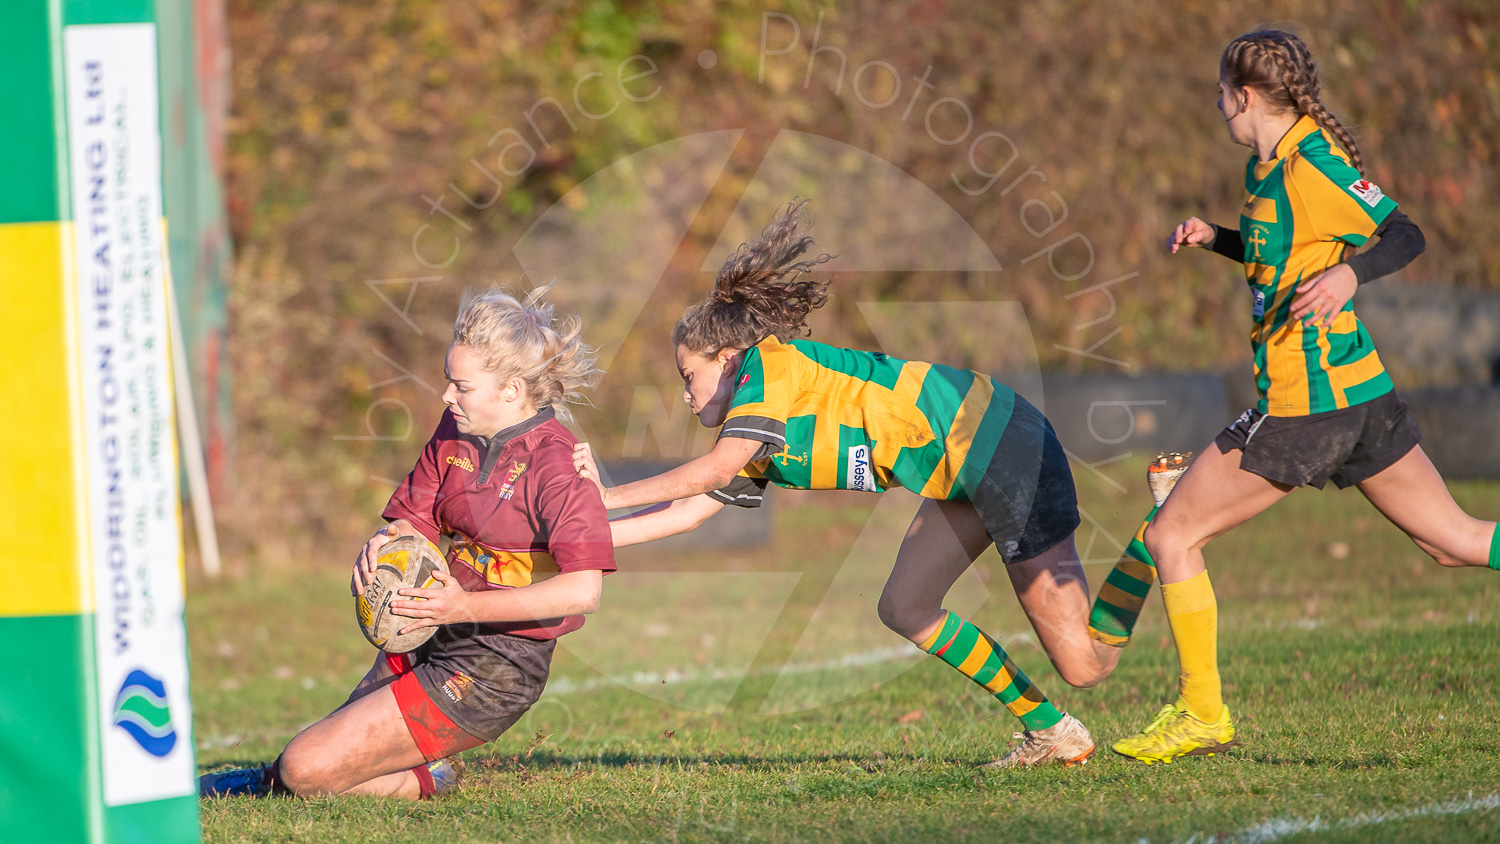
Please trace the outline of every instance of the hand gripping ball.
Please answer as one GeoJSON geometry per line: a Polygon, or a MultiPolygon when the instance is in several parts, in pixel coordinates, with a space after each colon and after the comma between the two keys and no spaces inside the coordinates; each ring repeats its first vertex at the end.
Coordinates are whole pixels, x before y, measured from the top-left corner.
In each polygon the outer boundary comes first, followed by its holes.
{"type": "Polygon", "coordinates": [[[364,635],[375,647],[391,653],[404,653],[415,649],[427,641],[437,630],[436,626],[420,628],[399,636],[397,631],[417,620],[411,617],[395,614],[389,607],[393,600],[410,600],[399,595],[397,590],[408,587],[428,588],[440,585],[433,575],[435,571],[449,571],[441,551],[424,537],[406,535],[387,543],[380,550],[373,575],[367,579],[363,595],[355,597],[356,618],[364,635]]]}

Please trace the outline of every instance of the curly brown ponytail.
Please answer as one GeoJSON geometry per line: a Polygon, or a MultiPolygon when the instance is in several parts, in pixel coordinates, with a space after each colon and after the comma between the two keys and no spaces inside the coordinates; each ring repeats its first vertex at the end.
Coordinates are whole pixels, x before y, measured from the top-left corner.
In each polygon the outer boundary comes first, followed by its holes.
{"type": "Polygon", "coordinates": [[[1320,102],[1320,85],[1316,65],[1308,48],[1298,36],[1282,30],[1261,30],[1238,37],[1228,45],[1221,60],[1220,76],[1233,88],[1255,88],[1277,110],[1291,109],[1310,116],[1322,128],[1328,131],[1348,153],[1353,167],[1363,174],[1363,160],[1353,137],[1337,118],[1320,102]]]}
{"type": "Polygon", "coordinates": [[[804,213],[808,200],[793,200],[764,228],[754,244],[742,244],[720,267],[712,295],[689,308],[673,328],[673,343],[709,357],[726,348],[749,348],[772,334],[785,343],[806,328],[805,320],[810,311],[826,304],[830,280],[801,277],[835,256],[824,253],[812,259],[798,260],[812,249],[815,240],[804,231],[812,222],[804,213]]]}

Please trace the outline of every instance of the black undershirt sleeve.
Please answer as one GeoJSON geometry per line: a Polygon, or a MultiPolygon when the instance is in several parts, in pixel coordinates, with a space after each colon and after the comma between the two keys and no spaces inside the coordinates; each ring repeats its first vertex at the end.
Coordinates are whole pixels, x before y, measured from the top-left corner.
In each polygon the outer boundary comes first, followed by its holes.
{"type": "Polygon", "coordinates": [[[1362,284],[1391,274],[1405,267],[1425,250],[1425,238],[1418,226],[1399,210],[1395,208],[1373,233],[1380,240],[1367,250],[1349,258],[1346,262],[1354,272],[1358,283],[1362,284]]]}
{"type": "MultiPolygon", "coordinates": [[[[1371,236],[1379,238],[1378,242],[1367,250],[1350,258],[1347,262],[1361,284],[1392,274],[1408,265],[1425,250],[1425,238],[1418,226],[1397,208],[1379,226],[1371,236]]],[[[1238,230],[1214,224],[1215,236],[1210,248],[1213,252],[1243,263],[1244,251],[1243,241],[1238,230]]]]}
{"type": "Polygon", "coordinates": [[[1210,246],[1212,251],[1242,264],[1244,260],[1244,244],[1238,228],[1233,229],[1216,224],[1211,224],[1215,232],[1215,236],[1210,246]]]}
{"type": "Polygon", "coordinates": [[[711,497],[722,504],[748,508],[757,508],[761,506],[765,490],[770,482],[765,478],[753,478],[740,473],[726,487],[706,493],[711,497]]]}

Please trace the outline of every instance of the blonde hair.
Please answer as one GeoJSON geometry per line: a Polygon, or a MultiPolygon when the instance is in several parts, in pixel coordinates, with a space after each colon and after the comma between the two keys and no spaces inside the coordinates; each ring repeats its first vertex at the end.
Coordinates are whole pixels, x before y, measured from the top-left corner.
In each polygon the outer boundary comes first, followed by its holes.
{"type": "Polygon", "coordinates": [[[581,391],[596,385],[602,371],[595,367],[594,349],[582,343],[582,322],[577,316],[556,320],[553,306],[542,299],[549,286],[534,289],[521,300],[500,289],[466,292],[453,327],[453,344],[465,346],[480,356],[483,370],[494,374],[498,382],[521,378],[536,409],[552,407],[562,420],[571,420],[567,404],[587,401],[581,391]]]}

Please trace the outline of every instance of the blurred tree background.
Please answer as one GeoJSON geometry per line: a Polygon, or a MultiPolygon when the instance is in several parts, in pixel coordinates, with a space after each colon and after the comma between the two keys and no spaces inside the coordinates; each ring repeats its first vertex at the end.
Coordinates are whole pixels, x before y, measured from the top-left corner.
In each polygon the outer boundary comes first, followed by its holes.
{"type": "MultiPolygon", "coordinates": [[[[1404,275],[1408,284],[1500,287],[1500,10],[1492,0],[1261,3],[1246,11],[1202,3],[963,2],[753,3],[464,0],[228,0],[233,68],[227,191],[236,256],[229,307],[236,436],[230,482],[218,502],[232,565],[347,563],[430,431],[442,406],[416,379],[439,389],[449,324],[465,287],[529,284],[511,250],[538,218],[584,180],[625,156],[693,133],[744,128],[745,138],[687,236],[705,254],[768,144],[784,128],[837,139],[897,165],[953,206],[1004,264],[1005,296],[1023,303],[1043,366],[1117,373],[1121,367],[1059,349],[1088,347],[1119,327],[1097,354],[1126,362],[1130,370],[1222,369],[1248,357],[1248,302],[1233,264],[1204,254],[1170,259],[1160,246],[1169,229],[1188,214],[1230,224],[1236,221],[1246,150],[1229,143],[1215,104],[1218,55],[1229,38],[1268,22],[1296,26],[1319,59],[1325,102],[1355,131],[1371,178],[1397,199],[1428,236],[1428,253],[1404,275]],[[922,124],[929,104],[949,96],[973,114],[969,141],[982,132],[1004,132],[1019,155],[994,188],[976,194],[970,143],[942,144],[966,128],[956,105],[922,124]],[[1029,254],[1074,232],[1086,234],[1096,261],[1086,277],[1066,282],[1029,254]],[[871,108],[892,90],[877,67],[854,89],[857,68],[883,61],[904,80],[899,102],[871,108]],[[1107,297],[1066,294],[1135,272],[1107,297]],[[1032,236],[1059,207],[1054,190],[1070,216],[1045,239],[1032,236]],[[412,246],[421,231],[427,262],[441,264],[456,241],[457,257],[439,270],[420,264],[412,246]],[[808,68],[814,38],[848,57],[841,82],[836,54],[824,50],[808,68]],[[536,153],[495,154],[522,136],[536,153]],[[920,78],[932,87],[903,120],[920,78]],[[661,90],[641,103],[620,94],[661,90]],[[1038,172],[1004,192],[1029,167],[1038,172]]],[[[665,338],[680,309],[706,292],[711,277],[678,260],[648,303],[579,423],[595,441],[618,447],[639,385],[655,385],[668,403],[680,389],[665,338]]],[[[982,276],[855,272],[839,279],[832,304],[813,320],[819,339],[874,346],[859,300],[985,300],[996,295],[982,276]]],[[[1010,152],[995,142],[977,163],[998,169],[1010,152]]],[[[1063,276],[1083,258],[1058,251],[1063,276]]]]}

